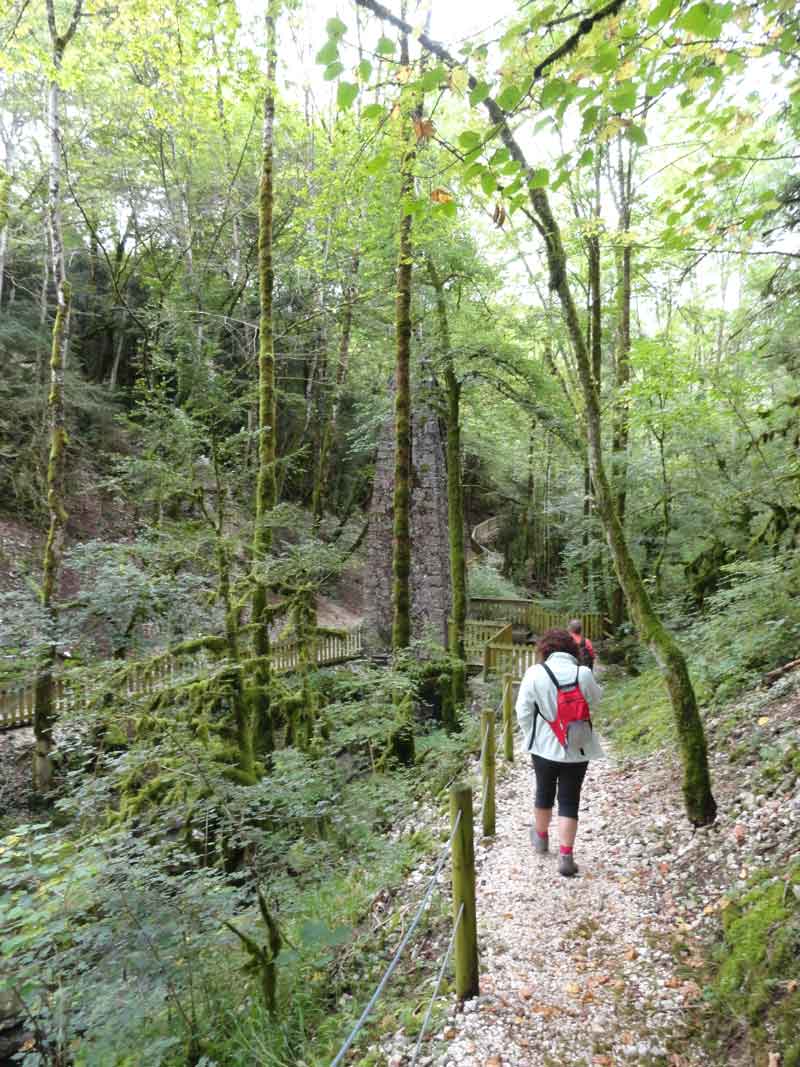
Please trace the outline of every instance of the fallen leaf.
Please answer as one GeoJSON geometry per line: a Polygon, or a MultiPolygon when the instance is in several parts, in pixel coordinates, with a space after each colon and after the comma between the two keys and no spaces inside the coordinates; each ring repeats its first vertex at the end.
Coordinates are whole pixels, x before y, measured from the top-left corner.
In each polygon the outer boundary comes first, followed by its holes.
{"type": "Polygon", "coordinates": [[[590,987],[601,986],[607,984],[610,980],[610,975],[596,975],[589,977],[587,984],[590,987]]]}
{"type": "Polygon", "coordinates": [[[423,143],[433,136],[435,129],[433,121],[428,118],[421,118],[415,117],[413,121],[414,128],[417,141],[423,143]]]}
{"type": "Polygon", "coordinates": [[[486,1061],[486,1067],[502,1067],[502,1060],[500,1056],[494,1055],[489,1057],[486,1061]]]}
{"type": "Polygon", "coordinates": [[[787,982],[785,986],[787,993],[794,993],[797,989],[799,984],[797,980],[792,979],[787,982]]]}
{"type": "Polygon", "coordinates": [[[592,1062],[597,1067],[613,1067],[613,1060],[608,1055],[594,1055],[592,1062]]]}
{"type": "Polygon", "coordinates": [[[632,1044],[636,1041],[634,1035],[630,1032],[625,1031],[621,1035],[621,1040],[623,1044],[628,1045],[632,1044]]]}
{"type": "Polygon", "coordinates": [[[702,995],[702,992],[698,984],[692,981],[688,981],[684,983],[683,988],[684,999],[688,1000],[692,1000],[696,999],[702,995]]]}
{"type": "Polygon", "coordinates": [[[533,992],[530,988],[526,987],[522,987],[519,991],[519,995],[521,999],[525,1000],[529,1000],[533,997],[533,992]]]}
{"type": "Polygon", "coordinates": [[[682,984],[680,979],[675,976],[671,976],[665,983],[668,988],[679,988],[682,984]]]}
{"type": "Polygon", "coordinates": [[[577,995],[582,991],[579,985],[575,983],[569,983],[566,987],[566,992],[572,995],[577,995]]]}
{"type": "Polygon", "coordinates": [[[445,1040],[453,1040],[457,1036],[457,1032],[454,1028],[450,1027],[444,1031],[443,1036],[445,1040]]]}
{"type": "Polygon", "coordinates": [[[625,958],[630,961],[634,960],[638,957],[638,953],[635,947],[628,947],[625,952],[625,958]]]}
{"type": "Polygon", "coordinates": [[[662,861],[659,865],[659,870],[662,875],[666,875],[670,870],[669,866],[666,862],[662,861]]]}
{"type": "MultiPolygon", "coordinates": [[[[768,716],[762,716],[758,718],[757,723],[760,727],[761,726],[768,724],[770,720],[768,716]]],[[[771,1056],[776,1054],[770,1054],[771,1056]]],[[[772,1067],[772,1064],[769,1065],[772,1067]]]]}
{"type": "Polygon", "coordinates": [[[738,823],[734,828],[733,834],[737,845],[741,846],[744,842],[746,837],[746,831],[744,826],[738,823]]]}
{"type": "Polygon", "coordinates": [[[714,913],[716,909],[716,904],[710,903],[704,907],[703,912],[704,915],[710,915],[714,913]]]}
{"type": "Polygon", "coordinates": [[[746,867],[742,867],[739,873],[739,878],[743,879],[747,878],[748,874],[747,868],[746,867]]]}
{"type": "Polygon", "coordinates": [[[780,1054],[774,1052],[770,1052],[768,1058],[768,1067],[781,1067],[781,1058],[780,1054]]]}

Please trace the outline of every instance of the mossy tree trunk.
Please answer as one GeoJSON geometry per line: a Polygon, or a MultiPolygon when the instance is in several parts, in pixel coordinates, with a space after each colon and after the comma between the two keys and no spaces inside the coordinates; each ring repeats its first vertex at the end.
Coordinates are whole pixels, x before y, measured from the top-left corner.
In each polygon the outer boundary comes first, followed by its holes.
{"type": "Polygon", "coordinates": [[[33,779],[38,791],[45,791],[51,786],[53,770],[52,764],[54,705],[53,669],[55,662],[57,620],[54,602],[60,574],[67,519],[65,492],[65,450],[67,441],[64,398],[64,382],[70,335],[71,291],[66,272],[60,197],[62,145],[61,134],[61,92],[59,81],[65,50],[76,32],[82,11],[82,0],[75,0],[68,27],[62,36],[57,30],[54,0],[45,0],[54,73],[49,86],[48,117],[50,140],[48,220],[52,270],[56,291],[56,312],[52,330],[48,408],[50,443],[47,477],[47,495],[49,526],[43,561],[41,601],[49,620],[50,632],[48,645],[43,655],[35,686],[33,779]]]}
{"type": "Polygon", "coordinates": [[[450,341],[449,325],[444,286],[432,259],[428,256],[427,267],[435,297],[441,361],[443,365],[446,397],[446,443],[449,553],[452,596],[452,617],[453,625],[450,629],[450,653],[461,664],[454,669],[452,692],[455,705],[463,705],[466,695],[466,670],[464,636],[467,613],[467,594],[464,531],[464,507],[461,469],[460,412],[461,384],[456,375],[450,341]]]}
{"type": "MultiPolygon", "coordinates": [[[[683,793],[688,818],[694,825],[707,825],[715,819],[716,805],[712,794],[705,736],[685,658],[677,642],[664,626],[653,607],[629,549],[616,511],[612,488],[606,472],[602,446],[599,396],[593,374],[591,355],[579,318],[567,271],[567,260],[559,227],[553,215],[546,190],[529,185],[527,192],[537,230],[544,243],[549,272],[549,286],[557,295],[568,334],[575,353],[585,411],[589,460],[597,507],[609,545],[617,574],[639,635],[655,655],[670,695],[684,768],[683,793]]],[[[572,50],[595,25],[614,15],[624,0],[612,0],[594,15],[583,20],[569,39],[536,68],[535,77],[541,77],[548,66],[572,50]]],[[[483,102],[502,142],[526,176],[534,171],[514,136],[504,111],[492,97],[486,97],[483,102]]],[[[376,0],[357,0],[358,5],[368,8],[407,34],[412,28],[376,0]]],[[[452,68],[459,65],[442,46],[423,33],[418,35],[422,45],[452,68]]],[[[472,92],[479,84],[473,76],[468,77],[468,87],[472,92]]]]}
{"type": "MultiPolygon", "coordinates": [[[[216,505],[213,511],[208,507],[202,485],[197,489],[202,513],[213,533],[218,580],[218,595],[224,611],[225,643],[228,660],[238,668],[240,661],[240,627],[239,610],[234,601],[231,586],[231,559],[225,532],[225,478],[220,462],[216,442],[212,441],[211,450],[215,484],[216,505]]],[[[255,774],[254,755],[253,723],[250,705],[239,670],[233,677],[236,681],[231,687],[232,725],[236,748],[238,766],[244,780],[253,779],[255,774]]]]}
{"type": "MultiPolygon", "coordinates": [[[[627,239],[631,221],[632,175],[632,153],[625,159],[621,137],[617,139],[616,193],[622,244],[617,253],[617,339],[615,355],[615,397],[613,413],[612,452],[612,470],[615,507],[624,531],[626,515],[629,423],[629,406],[627,391],[630,377],[632,270],[632,248],[627,239]]],[[[617,632],[624,621],[624,597],[621,585],[616,583],[611,596],[611,624],[617,632]]]]}
{"type": "MultiPolygon", "coordinates": [[[[266,18],[267,75],[264,100],[262,136],[262,161],[258,200],[258,261],[260,304],[259,309],[258,394],[258,470],[256,490],[253,562],[257,566],[265,560],[271,550],[272,538],[270,515],[277,502],[276,458],[277,454],[277,418],[273,310],[274,267],[273,263],[274,155],[275,85],[277,61],[276,25],[281,0],[269,0],[266,18]]],[[[274,750],[274,733],[270,697],[271,672],[269,666],[269,616],[267,610],[267,587],[263,577],[256,575],[252,600],[254,631],[254,650],[259,662],[253,678],[253,712],[256,746],[259,751],[268,753],[274,750]]]]}
{"type": "MultiPolygon", "coordinates": [[[[412,217],[406,204],[413,191],[413,165],[415,154],[410,142],[411,132],[407,129],[401,165],[400,199],[401,215],[396,283],[395,460],[393,510],[394,519],[393,542],[393,613],[392,646],[395,650],[407,647],[411,636],[411,609],[410,576],[411,552],[410,521],[412,481],[412,444],[410,379],[412,256],[412,217]]],[[[409,67],[408,35],[404,32],[401,42],[400,66],[409,67]]]]}
{"type": "Polygon", "coordinates": [[[557,224],[544,191],[530,189],[529,196],[537,218],[546,236],[545,241],[551,281],[558,295],[568,332],[576,355],[582,396],[584,401],[590,465],[597,507],[610,548],[618,579],[640,638],[653,652],[666,683],[673,709],[684,768],[684,802],[689,820],[696,825],[706,825],[714,820],[717,806],[712,795],[705,736],[685,658],[677,642],[664,626],[655,610],[630,552],[615,505],[614,494],[606,473],[603,454],[599,397],[593,377],[590,354],[581,328],[566,269],[566,256],[557,224]]]}
{"type": "Polygon", "coordinates": [[[337,429],[339,406],[347,377],[353,320],[353,306],[356,295],[356,282],[360,261],[360,253],[355,251],[351,261],[351,281],[345,286],[341,322],[341,329],[335,378],[335,385],[329,416],[326,421],[322,435],[317,462],[312,503],[313,518],[316,525],[321,521],[326,501],[334,497],[332,490],[337,481],[331,468],[331,457],[337,429]]]}

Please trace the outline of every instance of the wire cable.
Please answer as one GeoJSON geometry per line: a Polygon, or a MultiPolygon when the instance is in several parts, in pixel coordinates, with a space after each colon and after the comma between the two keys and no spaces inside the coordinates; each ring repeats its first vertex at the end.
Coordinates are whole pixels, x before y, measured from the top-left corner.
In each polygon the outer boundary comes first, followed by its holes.
{"type": "Polygon", "coordinates": [[[439,858],[425,893],[413,920],[385,971],[368,1003],[339,1052],[331,1063],[331,1067],[338,1067],[366,1021],[397,965],[403,952],[419,922],[436,885],[436,880],[449,854],[460,823],[461,813],[459,809],[449,841],[439,858]]]}
{"type": "Polygon", "coordinates": [[[422,1026],[411,1058],[410,1067],[416,1064],[422,1041],[442,982],[444,973],[452,953],[457,932],[463,917],[464,905],[462,901],[457,915],[448,947],[440,968],[433,994],[430,1000],[422,1026]]]}

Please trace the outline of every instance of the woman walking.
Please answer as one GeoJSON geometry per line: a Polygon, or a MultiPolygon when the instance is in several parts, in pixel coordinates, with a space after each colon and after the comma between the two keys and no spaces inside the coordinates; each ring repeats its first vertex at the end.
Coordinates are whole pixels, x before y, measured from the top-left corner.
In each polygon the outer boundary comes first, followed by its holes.
{"type": "Polygon", "coordinates": [[[578,873],[573,853],[577,830],[581,790],[590,759],[603,758],[604,753],[592,729],[589,713],[597,705],[602,693],[590,669],[577,663],[577,648],[572,634],[566,630],[554,629],[546,632],[537,643],[537,663],[528,669],[522,680],[516,704],[516,715],[532,759],[536,780],[535,821],[530,834],[535,851],[542,855],[549,851],[549,831],[556,795],[558,803],[559,872],[568,878],[578,873]]]}

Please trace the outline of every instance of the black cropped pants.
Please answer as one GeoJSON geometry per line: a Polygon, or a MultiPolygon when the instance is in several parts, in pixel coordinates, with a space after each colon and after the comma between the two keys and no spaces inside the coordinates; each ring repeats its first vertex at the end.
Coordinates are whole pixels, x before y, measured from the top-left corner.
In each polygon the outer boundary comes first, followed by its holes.
{"type": "Polygon", "coordinates": [[[558,793],[558,815],[578,820],[581,789],[588,767],[588,761],[572,763],[551,760],[532,754],[532,759],[536,780],[535,807],[543,809],[552,809],[558,793]]]}

